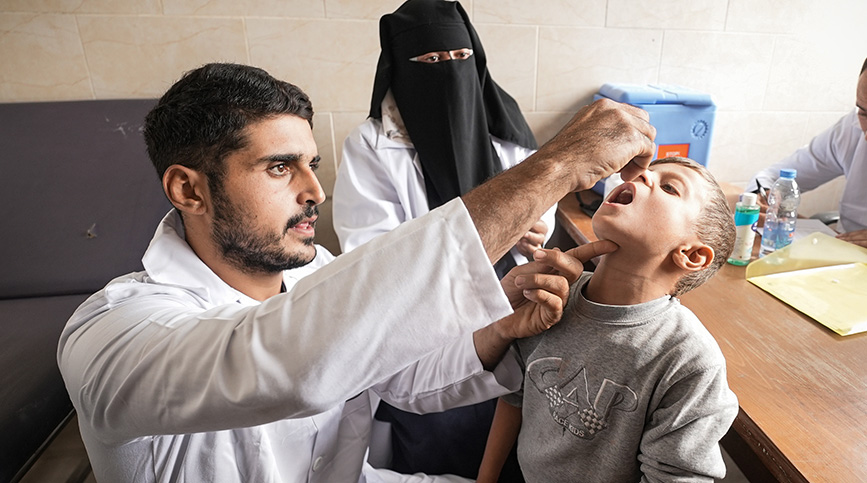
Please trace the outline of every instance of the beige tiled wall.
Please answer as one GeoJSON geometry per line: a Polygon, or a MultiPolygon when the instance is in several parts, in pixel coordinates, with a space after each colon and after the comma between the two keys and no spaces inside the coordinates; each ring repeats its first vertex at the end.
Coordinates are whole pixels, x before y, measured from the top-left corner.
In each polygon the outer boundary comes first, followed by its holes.
{"type": "MultiPolygon", "coordinates": [[[[754,171],[792,151],[853,106],[858,70],[867,53],[862,24],[867,17],[867,2],[860,0],[464,0],[487,50],[492,76],[517,99],[541,142],[547,139],[606,82],[679,84],[711,93],[718,107],[709,167],[720,180],[744,183],[754,171]]],[[[0,102],[157,97],[183,72],[210,61],[230,61],[254,64],[307,90],[316,107],[315,134],[324,161],[320,176],[330,196],[343,137],[366,116],[378,50],[378,18],[401,4],[397,0],[1,0],[0,11],[0,102]]],[[[804,212],[833,209],[840,194],[840,182],[804,198],[804,212]]],[[[327,204],[319,233],[320,242],[337,251],[327,204]]]]}

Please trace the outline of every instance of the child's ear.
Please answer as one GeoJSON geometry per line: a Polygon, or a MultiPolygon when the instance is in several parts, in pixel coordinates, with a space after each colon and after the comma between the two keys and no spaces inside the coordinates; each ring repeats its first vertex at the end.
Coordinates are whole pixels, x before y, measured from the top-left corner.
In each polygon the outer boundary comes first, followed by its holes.
{"type": "Polygon", "coordinates": [[[204,201],[208,191],[207,179],[204,173],[176,164],[169,167],[163,175],[163,188],[169,200],[175,208],[184,213],[199,215],[205,212],[206,208],[204,201]]]}
{"type": "Polygon", "coordinates": [[[714,258],[714,251],[710,246],[700,243],[692,245],[683,245],[677,249],[671,254],[675,265],[684,270],[690,272],[702,270],[708,267],[712,262],[714,258]]]}

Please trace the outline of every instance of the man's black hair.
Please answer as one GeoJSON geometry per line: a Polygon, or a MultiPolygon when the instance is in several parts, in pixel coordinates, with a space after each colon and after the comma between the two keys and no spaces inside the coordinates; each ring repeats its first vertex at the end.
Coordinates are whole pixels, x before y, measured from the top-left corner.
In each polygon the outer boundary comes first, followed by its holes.
{"type": "Polygon", "coordinates": [[[226,63],[212,63],[188,72],[166,92],[145,118],[144,133],[148,154],[161,180],[169,165],[178,164],[207,174],[210,188],[219,188],[224,169],[222,163],[226,156],[246,145],[245,128],[250,124],[280,115],[289,114],[306,119],[312,128],[313,108],[308,96],[296,86],[276,79],[261,69],[245,65],[226,63]]]}

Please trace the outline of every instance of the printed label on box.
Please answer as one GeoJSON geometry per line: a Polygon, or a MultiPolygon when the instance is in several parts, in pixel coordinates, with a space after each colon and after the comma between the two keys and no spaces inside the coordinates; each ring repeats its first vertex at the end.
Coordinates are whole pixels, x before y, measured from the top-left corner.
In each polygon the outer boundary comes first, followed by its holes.
{"type": "Polygon", "coordinates": [[[682,157],[688,157],[689,149],[690,144],[679,144],[659,145],[658,147],[657,158],[663,158],[675,156],[682,157]]]}

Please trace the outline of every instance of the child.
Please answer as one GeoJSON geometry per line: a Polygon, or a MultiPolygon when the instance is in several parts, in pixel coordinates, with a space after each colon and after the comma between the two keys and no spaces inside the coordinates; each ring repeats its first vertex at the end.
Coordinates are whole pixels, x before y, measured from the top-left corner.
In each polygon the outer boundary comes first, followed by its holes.
{"type": "Polygon", "coordinates": [[[726,383],[725,361],[717,343],[692,312],[680,304],[676,297],[700,285],[714,274],[730,255],[735,236],[734,221],[721,188],[705,168],[687,158],[667,158],[655,161],[643,175],[614,189],[593,217],[592,226],[598,238],[614,241],[620,248],[604,256],[594,273],[585,272],[573,286],[562,320],[551,329],[514,345],[524,369],[523,390],[500,399],[477,482],[496,482],[500,463],[517,439],[519,462],[527,482],[583,481],[596,482],[655,481],[711,481],[726,474],[718,443],[737,415],[738,402],[726,383]]]}

